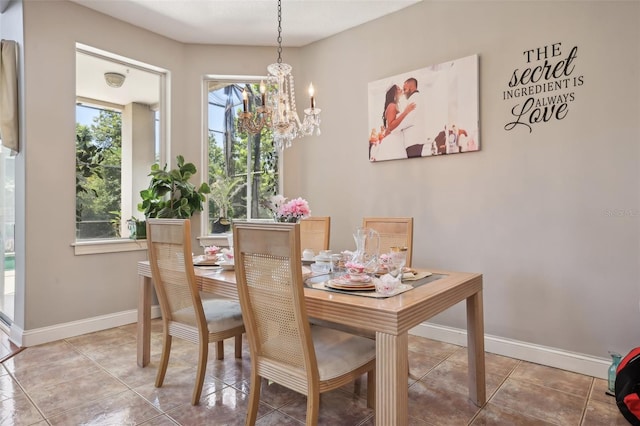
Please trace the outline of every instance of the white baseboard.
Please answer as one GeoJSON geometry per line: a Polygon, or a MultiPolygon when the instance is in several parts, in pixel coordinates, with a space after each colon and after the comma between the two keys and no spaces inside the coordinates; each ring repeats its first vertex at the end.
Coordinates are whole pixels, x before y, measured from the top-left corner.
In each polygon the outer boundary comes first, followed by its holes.
{"type": "MultiPolygon", "coordinates": [[[[25,331],[13,324],[10,330],[10,340],[15,344],[21,347],[28,347],[94,332],[138,322],[137,321],[137,310],[132,310],[75,321],[42,328],[25,331]]],[[[151,307],[151,317],[156,318],[160,317],[160,307],[157,305],[151,307]]]]}
{"type": "MultiPolygon", "coordinates": [[[[495,354],[509,357],[557,368],[607,380],[607,372],[610,364],[609,360],[504,338],[489,335],[485,335],[485,351],[495,354]]],[[[13,343],[21,347],[28,347],[120,326],[137,322],[137,310],[131,310],[110,315],[106,315],[38,329],[30,330],[26,332],[12,324],[10,331],[10,338],[13,343]]],[[[466,330],[424,322],[410,330],[410,334],[461,346],[467,346],[467,335],[466,330]]],[[[152,307],[152,318],[160,318],[160,310],[158,305],[152,307]]]]}
{"type": "MultiPolygon", "coordinates": [[[[489,335],[485,335],[485,351],[495,354],[505,356],[565,370],[606,380],[609,366],[612,361],[605,359],[599,358],[519,341],[489,335]]],[[[438,325],[425,322],[415,327],[409,331],[410,334],[461,346],[467,346],[467,335],[466,330],[438,325]]]]}

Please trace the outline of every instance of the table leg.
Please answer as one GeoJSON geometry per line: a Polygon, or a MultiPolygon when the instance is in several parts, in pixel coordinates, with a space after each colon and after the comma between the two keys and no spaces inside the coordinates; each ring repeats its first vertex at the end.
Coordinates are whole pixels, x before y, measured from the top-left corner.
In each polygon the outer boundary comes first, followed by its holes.
{"type": "Polygon", "coordinates": [[[468,370],[469,396],[472,402],[478,406],[482,406],[486,401],[485,368],[484,337],[483,308],[482,289],[466,299],[467,319],[468,361],[468,370]]]}
{"type": "Polygon", "coordinates": [[[151,318],[151,308],[152,286],[151,277],[139,276],[138,314],[137,331],[137,362],[138,366],[143,367],[147,366],[150,361],[151,318]]]}
{"type": "Polygon", "coordinates": [[[404,425],[408,424],[408,336],[406,332],[396,336],[384,333],[376,332],[376,388],[375,425],[382,426],[404,425]]]}

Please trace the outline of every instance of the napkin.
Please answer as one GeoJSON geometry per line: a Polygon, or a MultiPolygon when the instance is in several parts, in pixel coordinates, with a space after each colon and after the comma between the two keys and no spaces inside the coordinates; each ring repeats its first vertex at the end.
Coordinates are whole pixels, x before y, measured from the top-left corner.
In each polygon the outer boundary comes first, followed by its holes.
{"type": "Polygon", "coordinates": [[[433,274],[432,273],[427,271],[415,272],[410,272],[412,271],[403,273],[402,281],[412,281],[421,279],[429,276],[433,274]]]}
{"type": "Polygon", "coordinates": [[[302,266],[302,276],[304,280],[312,275],[311,270],[310,268],[306,266],[302,266]]]}

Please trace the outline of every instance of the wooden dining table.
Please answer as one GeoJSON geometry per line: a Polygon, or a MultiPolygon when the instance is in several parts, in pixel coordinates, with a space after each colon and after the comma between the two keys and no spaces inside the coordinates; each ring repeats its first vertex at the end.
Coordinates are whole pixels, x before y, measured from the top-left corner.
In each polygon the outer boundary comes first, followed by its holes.
{"type": "MultiPolygon", "coordinates": [[[[307,313],[311,317],[366,331],[376,336],[376,379],[375,424],[384,426],[408,424],[408,333],[410,329],[458,303],[466,300],[469,398],[477,407],[486,403],[484,342],[483,301],[482,295],[483,285],[483,274],[475,273],[430,270],[438,278],[410,290],[388,298],[374,298],[310,288],[304,288],[307,313]]],[[[150,354],[152,283],[149,261],[139,261],[138,265],[139,289],[137,336],[137,362],[141,368],[149,364],[150,354]]],[[[234,271],[214,271],[195,267],[198,286],[204,291],[238,300],[235,275],[234,271]]]]}

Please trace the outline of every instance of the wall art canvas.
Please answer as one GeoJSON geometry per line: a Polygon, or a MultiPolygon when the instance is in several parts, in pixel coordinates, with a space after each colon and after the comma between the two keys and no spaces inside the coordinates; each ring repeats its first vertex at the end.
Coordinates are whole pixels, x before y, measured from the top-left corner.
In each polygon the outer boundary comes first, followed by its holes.
{"type": "Polygon", "coordinates": [[[455,154],[480,150],[479,129],[479,87],[478,54],[450,61],[368,83],[369,144],[369,158],[371,162],[455,154]]]}

